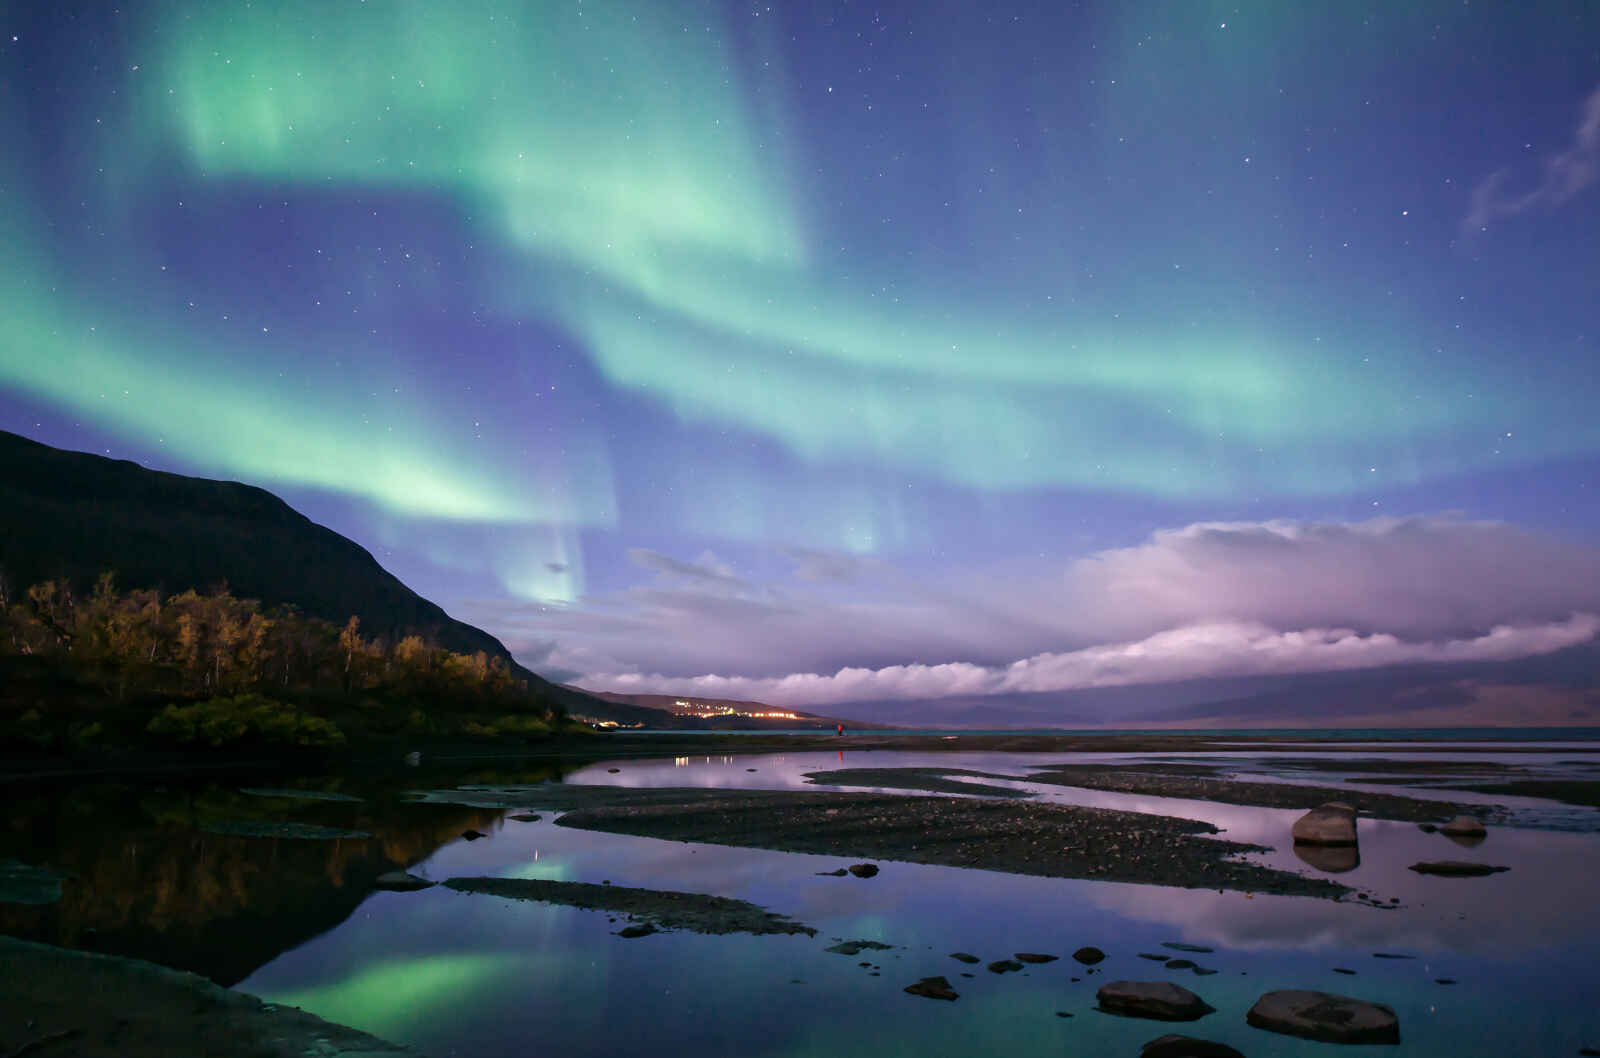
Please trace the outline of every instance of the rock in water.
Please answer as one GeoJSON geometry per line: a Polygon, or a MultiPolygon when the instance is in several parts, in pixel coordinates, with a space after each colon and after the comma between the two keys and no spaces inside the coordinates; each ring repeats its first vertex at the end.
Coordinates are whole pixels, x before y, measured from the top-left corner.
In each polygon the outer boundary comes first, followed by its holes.
{"type": "Polygon", "coordinates": [[[431,887],[438,884],[402,870],[381,873],[374,881],[374,888],[391,891],[415,891],[431,887]]]}
{"type": "Polygon", "coordinates": [[[1264,993],[1247,1013],[1246,1020],[1251,1026],[1288,1035],[1325,1042],[1348,1044],[1396,1044],[1400,1042],[1397,1016],[1389,1006],[1323,992],[1292,990],[1264,993]]]}
{"type": "Polygon", "coordinates": [[[960,995],[951,988],[947,979],[941,976],[923,978],[915,984],[905,987],[904,991],[910,994],[935,999],[950,1001],[956,1000],[960,995]]]}
{"type": "Polygon", "coordinates": [[[520,813],[507,816],[511,820],[521,822],[537,822],[541,820],[542,816],[532,813],[520,813]]]}
{"type": "Polygon", "coordinates": [[[998,960],[988,964],[987,968],[990,972],[998,974],[1019,971],[1023,969],[1022,963],[1012,960],[998,960]]]}
{"type": "Polygon", "coordinates": [[[876,865],[869,863],[854,864],[848,868],[849,872],[859,878],[870,878],[875,876],[879,873],[879,869],[876,865]]]}
{"type": "Polygon", "coordinates": [[[1411,865],[1409,869],[1417,873],[1453,877],[1472,877],[1489,875],[1500,872],[1509,871],[1509,867],[1461,861],[1425,861],[1411,865]]]}
{"type": "Polygon", "coordinates": [[[1073,959],[1084,965],[1094,965],[1104,960],[1106,955],[1102,950],[1092,946],[1083,946],[1072,954],[1073,959]]]}
{"type": "Polygon", "coordinates": [[[853,956],[864,950],[872,951],[877,950],[889,950],[893,946],[885,943],[863,939],[857,940],[845,940],[824,949],[827,952],[853,956]]]}
{"type": "Polygon", "coordinates": [[[462,838],[470,842],[486,837],[487,835],[475,829],[469,829],[461,833],[462,838]]]}
{"type": "Polygon", "coordinates": [[[1308,812],[1293,824],[1292,835],[1294,843],[1321,846],[1352,846],[1357,844],[1356,825],[1356,813],[1353,807],[1341,802],[1328,802],[1308,812]]]}
{"type": "Polygon", "coordinates": [[[1170,1021],[1184,1021],[1195,1020],[1215,1010],[1191,991],[1166,981],[1137,982],[1133,981],[1115,981],[1102,986],[1097,992],[1098,1008],[1108,1013],[1170,1021]]]}
{"type": "Polygon", "coordinates": [[[618,936],[627,939],[632,939],[649,935],[658,931],[654,924],[646,922],[627,926],[617,932],[618,936]]]}
{"type": "Polygon", "coordinates": [[[978,956],[963,952],[950,953],[950,957],[966,964],[975,964],[981,961],[978,956]]]}
{"type": "MultiPolygon", "coordinates": [[[[1210,954],[1214,953],[1214,948],[1205,946],[1179,942],[1162,942],[1161,946],[1169,949],[1192,953],[1199,953],[1210,954]]],[[[1173,1037],[1175,1038],[1184,1039],[1184,1037],[1173,1037]]]]}
{"type": "Polygon", "coordinates": [[[1025,952],[1015,953],[1014,958],[1020,962],[1034,964],[1040,964],[1052,962],[1057,960],[1058,956],[1048,954],[1025,952]]]}
{"type": "Polygon", "coordinates": [[[1224,1044],[1173,1034],[1168,1034],[1148,1042],[1141,1047],[1140,1058],[1244,1058],[1241,1052],[1224,1044]]]}
{"type": "Polygon", "coordinates": [[[1457,837],[1480,838],[1486,836],[1486,829],[1481,820],[1471,816],[1459,815],[1440,828],[1439,832],[1448,836],[1457,837]]]}

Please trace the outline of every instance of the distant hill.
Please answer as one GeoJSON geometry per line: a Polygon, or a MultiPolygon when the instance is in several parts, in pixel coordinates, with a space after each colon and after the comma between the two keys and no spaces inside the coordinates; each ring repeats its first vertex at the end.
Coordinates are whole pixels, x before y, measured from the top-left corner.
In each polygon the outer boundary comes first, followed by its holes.
{"type": "Polygon", "coordinates": [[[604,714],[590,714],[626,724],[640,723],[650,727],[717,729],[722,728],[833,729],[839,722],[852,729],[871,729],[883,726],[816,714],[750,701],[661,694],[631,694],[582,690],[569,685],[570,689],[609,703],[610,711],[604,714]]]}
{"type": "Polygon", "coordinates": [[[258,487],[149,470],[132,462],[55,448],[0,430],[0,571],[13,593],[46,579],[65,580],[86,591],[104,571],[115,572],[118,589],[154,588],[173,594],[192,588],[205,592],[225,583],[236,597],[258,599],[266,606],[292,604],[308,615],[339,623],[358,615],[363,635],[393,640],[415,633],[451,651],[504,657],[517,677],[574,713],[596,704],[586,693],[547,682],[515,662],[505,647],[487,632],[451,618],[443,609],[407,588],[358,544],[308,519],[276,496],[258,487]]]}

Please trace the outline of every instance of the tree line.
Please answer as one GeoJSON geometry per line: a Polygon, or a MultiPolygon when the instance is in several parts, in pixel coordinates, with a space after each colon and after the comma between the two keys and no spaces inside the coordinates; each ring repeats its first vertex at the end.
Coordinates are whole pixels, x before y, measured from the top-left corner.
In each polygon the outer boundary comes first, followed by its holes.
{"type": "Polygon", "coordinates": [[[402,724],[435,732],[526,733],[564,720],[559,704],[546,701],[511,670],[504,657],[451,651],[415,634],[390,640],[362,635],[360,618],[352,616],[342,625],[306,615],[291,605],[264,609],[257,600],[237,598],[224,587],[205,594],[191,589],[171,596],[152,589],[119,590],[108,572],[85,594],[63,580],[44,581],[16,595],[0,578],[0,655],[53,659],[94,684],[111,704],[128,705],[165,697],[191,703],[213,700],[286,700],[306,704],[367,706],[376,729],[402,724]],[[433,713],[491,714],[492,720],[429,723],[433,713]],[[396,704],[412,707],[399,722],[392,717],[396,704]]]}

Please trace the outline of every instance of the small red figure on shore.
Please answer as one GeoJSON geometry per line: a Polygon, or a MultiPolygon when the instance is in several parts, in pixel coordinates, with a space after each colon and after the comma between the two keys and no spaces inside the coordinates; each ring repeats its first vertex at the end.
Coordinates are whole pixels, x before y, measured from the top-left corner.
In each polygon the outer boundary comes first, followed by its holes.
{"type": "Polygon", "coordinates": [[[844,728],[842,723],[837,723],[837,735],[842,737],[844,728]]]}

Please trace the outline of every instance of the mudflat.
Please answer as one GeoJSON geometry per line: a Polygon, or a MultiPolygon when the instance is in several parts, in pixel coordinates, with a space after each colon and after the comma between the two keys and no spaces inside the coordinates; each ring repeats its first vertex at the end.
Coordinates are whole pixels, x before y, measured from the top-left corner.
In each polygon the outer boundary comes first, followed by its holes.
{"type": "Polygon", "coordinates": [[[1218,828],[1199,821],[1147,814],[1012,800],[814,792],[552,786],[429,791],[423,800],[488,807],[566,809],[557,825],[614,833],[713,844],[984,869],[1011,873],[1339,898],[1351,890],[1338,884],[1229,858],[1262,847],[1214,838],[1218,828]]]}

